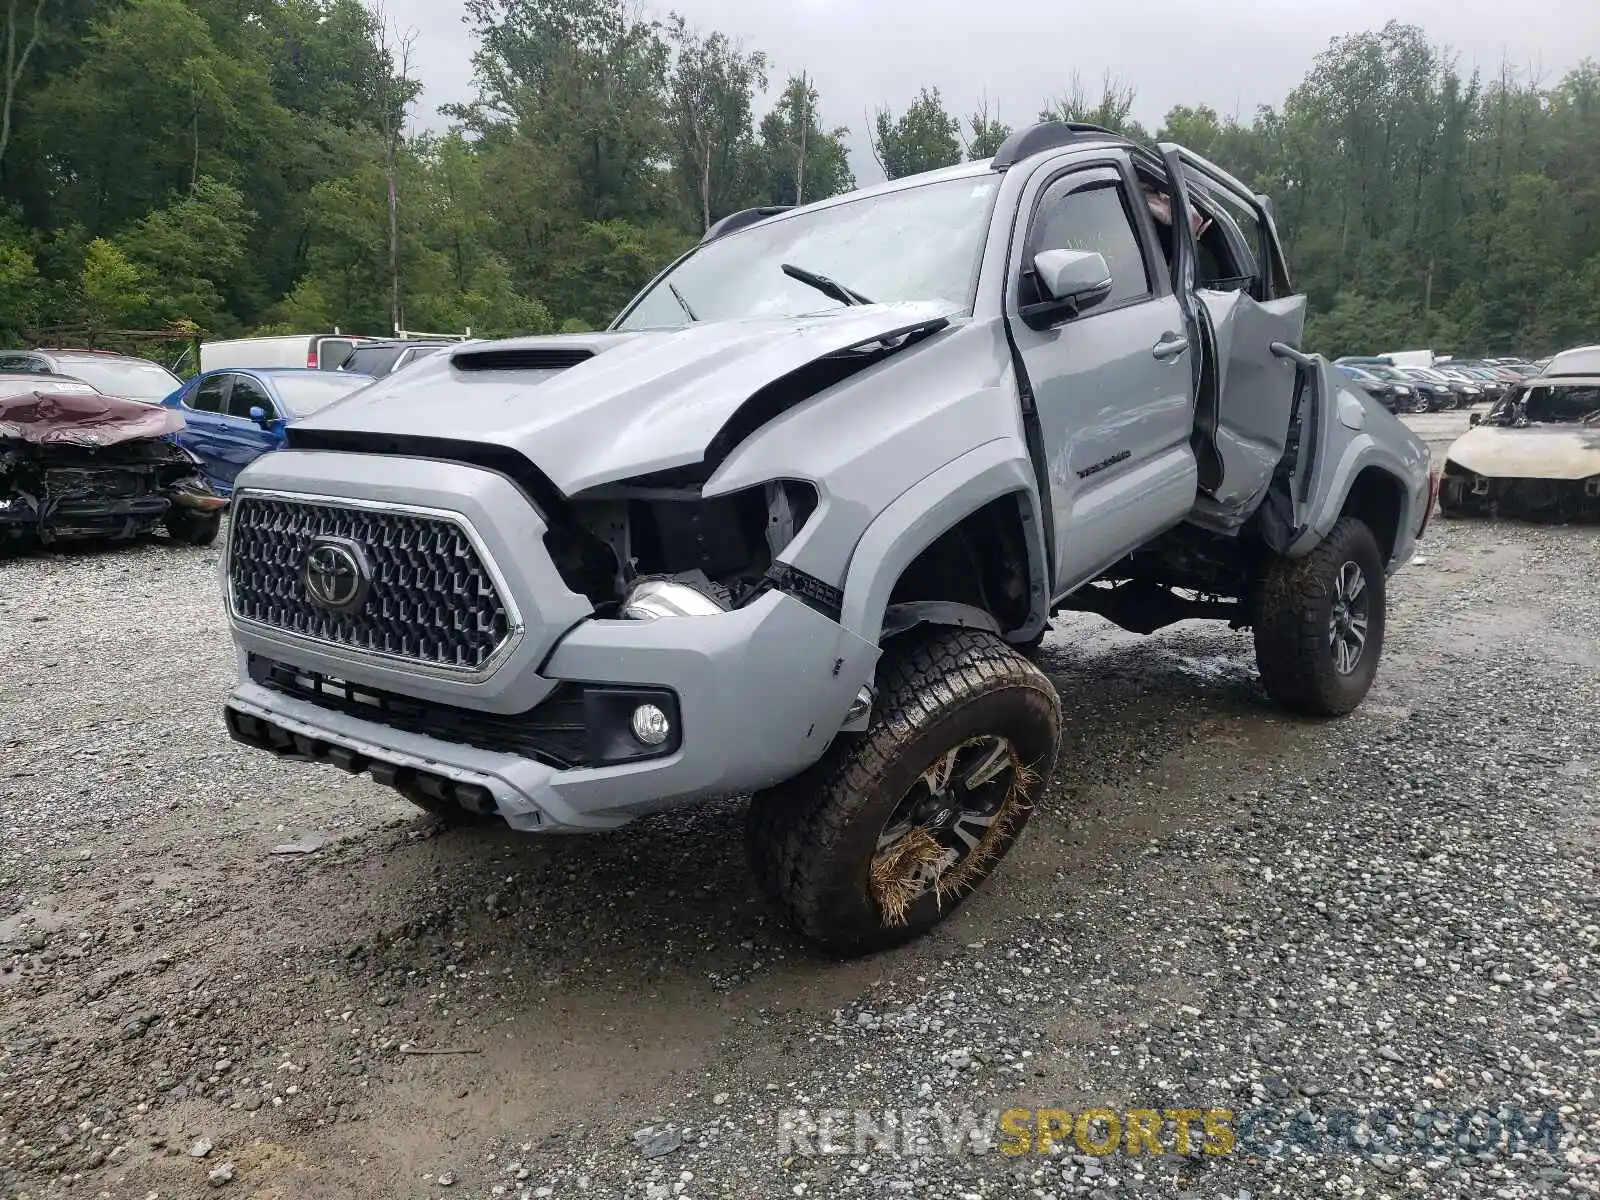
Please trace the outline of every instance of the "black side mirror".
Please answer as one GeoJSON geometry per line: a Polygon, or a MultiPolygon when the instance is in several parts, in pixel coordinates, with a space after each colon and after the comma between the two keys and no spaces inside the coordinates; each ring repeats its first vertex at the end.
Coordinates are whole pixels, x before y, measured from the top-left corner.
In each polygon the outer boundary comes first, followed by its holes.
{"type": "Polygon", "coordinates": [[[1482,413],[1474,412],[1469,415],[1469,426],[1477,426],[1481,423],[1482,417],[1482,413]]]}

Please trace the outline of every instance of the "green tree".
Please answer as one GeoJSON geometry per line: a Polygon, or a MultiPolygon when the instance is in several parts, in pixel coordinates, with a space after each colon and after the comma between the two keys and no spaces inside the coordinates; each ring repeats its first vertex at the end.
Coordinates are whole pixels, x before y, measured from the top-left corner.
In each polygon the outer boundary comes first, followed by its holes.
{"type": "Polygon", "coordinates": [[[142,288],[140,275],[137,269],[113,242],[98,238],[90,242],[86,249],[80,279],[82,314],[91,327],[102,330],[120,327],[146,307],[148,299],[142,288]]]}
{"type": "Polygon", "coordinates": [[[17,90],[26,75],[28,62],[37,46],[44,29],[43,17],[46,0],[32,0],[30,20],[27,9],[16,0],[7,0],[6,18],[3,32],[4,50],[3,74],[0,78],[0,162],[2,162],[10,141],[17,90]]]}
{"type": "Polygon", "coordinates": [[[875,113],[872,141],[874,155],[886,178],[890,180],[959,163],[962,159],[959,122],[945,110],[938,88],[923,88],[918,97],[898,119],[886,107],[875,113]]]}
{"type": "Polygon", "coordinates": [[[967,144],[967,156],[970,161],[975,161],[993,158],[1012,131],[1011,127],[990,113],[986,97],[978,109],[968,119],[970,134],[967,144]]]}
{"type": "Polygon", "coordinates": [[[588,221],[659,217],[663,207],[658,165],[667,150],[666,94],[670,52],[657,24],[640,20],[622,0],[468,0],[467,10],[481,45],[474,59],[480,96],[474,104],[452,110],[471,130],[500,139],[524,139],[553,162],[554,174],[566,186],[551,201],[588,221]]]}
{"type": "Polygon", "coordinates": [[[670,115],[668,124],[673,146],[674,168],[701,230],[709,229],[714,219],[743,206],[759,189],[758,161],[751,129],[753,93],[766,87],[766,56],[760,52],[743,53],[719,32],[702,37],[690,29],[682,16],[674,14],[668,22],[668,38],[675,54],[669,82],[670,115]]]}
{"type": "Polygon", "coordinates": [[[232,326],[224,295],[229,281],[244,257],[255,214],[246,208],[240,190],[203,176],[188,194],[139,220],[115,241],[137,270],[148,300],[148,324],[188,320],[214,333],[232,326]]]}
{"type": "Polygon", "coordinates": [[[1107,128],[1139,141],[1149,140],[1145,130],[1131,116],[1136,96],[1135,88],[1109,73],[1104,76],[1098,96],[1092,95],[1079,74],[1074,72],[1065,91],[1038,112],[1039,121],[1056,121],[1093,124],[1107,128]]]}
{"type": "Polygon", "coordinates": [[[17,229],[0,226],[0,339],[7,345],[14,345],[21,341],[25,332],[35,326],[41,314],[41,282],[35,258],[17,229]]]}
{"type": "Polygon", "coordinates": [[[38,119],[47,126],[64,175],[76,180],[60,197],[63,218],[81,222],[92,235],[103,235],[145,215],[207,175],[225,182],[236,181],[255,142],[250,116],[276,112],[263,69],[220,50],[203,19],[182,0],[127,0],[89,29],[85,61],[69,76],[52,81],[40,99],[38,119]]]}
{"type": "Polygon", "coordinates": [[[791,76],[773,109],[763,117],[760,126],[760,145],[765,167],[765,192],[761,200],[771,204],[799,204],[851,191],[856,185],[846,149],[847,128],[823,129],[820,116],[820,98],[808,75],[791,76]]]}
{"type": "Polygon", "coordinates": [[[584,328],[603,328],[656,272],[693,243],[694,237],[658,226],[642,227],[620,221],[587,223],[552,261],[546,293],[551,310],[565,319],[577,318],[584,328]]]}

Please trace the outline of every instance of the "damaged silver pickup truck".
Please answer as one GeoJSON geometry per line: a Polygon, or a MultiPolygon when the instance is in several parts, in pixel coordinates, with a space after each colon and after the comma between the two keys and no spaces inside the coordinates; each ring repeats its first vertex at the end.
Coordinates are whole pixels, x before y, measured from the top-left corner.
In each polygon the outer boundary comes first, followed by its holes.
{"type": "Polygon", "coordinates": [[[173,540],[200,546],[215,541],[227,501],[215,495],[205,482],[197,459],[170,439],[184,425],[181,414],[171,409],[103,394],[79,379],[41,374],[0,374],[0,553],[71,539],[98,538],[129,540],[163,527],[173,540]]]}
{"type": "Polygon", "coordinates": [[[1144,147],[1098,127],[1050,123],[1014,133],[993,157],[790,210],[734,213],[648,286],[605,332],[463,344],[360,390],[287,429],[287,445],[239,472],[222,581],[238,657],[227,726],[242,744],[370,775],[447,820],[479,815],[534,833],[597,831],[717,796],[753,792],[745,836],[755,880],[810,943],[842,955],[887,947],[931,928],[992,874],[1050,784],[1065,714],[1056,686],[1030,659],[1057,611],[1091,611],[1142,634],[1194,617],[1251,627],[1264,691],[1286,709],[1319,717],[1349,713],[1369,692],[1383,651],[1386,581],[1411,555],[1433,502],[1427,447],[1379,404],[1300,346],[1306,299],[1293,290],[1268,200],[1182,146],[1144,147]]]}

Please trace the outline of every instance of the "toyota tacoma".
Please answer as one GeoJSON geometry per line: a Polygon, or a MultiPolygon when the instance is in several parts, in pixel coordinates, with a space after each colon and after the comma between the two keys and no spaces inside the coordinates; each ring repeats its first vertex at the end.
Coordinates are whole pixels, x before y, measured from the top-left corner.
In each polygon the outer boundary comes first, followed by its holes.
{"type": "Polygon", "coordinates": [[[1014,134],[993,157],[792,209],[754,209],[727,217],[641,291],[606,331],[464,344],[428,358],[288,428],[287,445],[240,472],[222,574],[238,663],[226,723],[241,743],[370,775],[443,818],[494,818],[525,832],[597,831],[712,797],[751,793],[746,844],[758,883],[805,938],[831,954],[868,953],[923,933],[980,885],[1015,841],[1053,771],[1063,712],[1057,690],[1030,658],[1057,611],[1090,611],[1139,633],[1198,616],[1251,628],[1265,692],[1295,713],[1346,714],[1371,687],[1384,640],[1386,578],[1410,557],[1433,502],[1428,452],[1389,412],[1300,346],[1306,301],[1293,291],[1268,200],[1181,146],[1147,148],[1095,126],[1049,122],[1014,134]]]}

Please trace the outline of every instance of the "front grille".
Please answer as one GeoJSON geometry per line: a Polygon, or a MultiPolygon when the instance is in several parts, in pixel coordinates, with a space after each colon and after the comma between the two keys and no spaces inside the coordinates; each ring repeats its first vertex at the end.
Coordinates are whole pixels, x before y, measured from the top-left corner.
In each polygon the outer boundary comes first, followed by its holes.
{"type": "Polygon", "coordinates": [[[513,626],[508,608],[466,531],[453,520],[434,516],[246,494],[235,501],[231,524],[229,569],[233,609],[237,618],[325,643],[442,668],[480,671],[507,642],[513,626]],[[316,605],[307,594],[304,578],[305,558],[315,538],[344,538],[362,547],[372,577],[364,601],[354,611],[340,612],[316,605]]]}

